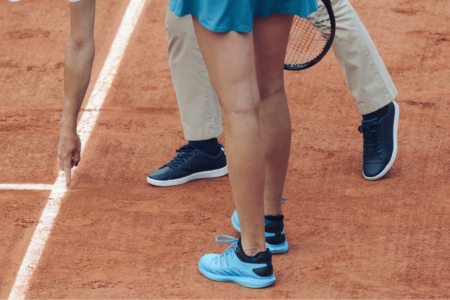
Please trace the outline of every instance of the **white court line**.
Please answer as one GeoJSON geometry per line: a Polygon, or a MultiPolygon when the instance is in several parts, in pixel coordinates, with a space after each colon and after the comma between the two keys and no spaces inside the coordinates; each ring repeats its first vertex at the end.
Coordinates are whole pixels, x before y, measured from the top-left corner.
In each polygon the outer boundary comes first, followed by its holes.
{"type": "MultiPolygon", "coordinates": [[[[85,110],[81,117],[78,128],[82,145],[82,154],[91,135],[100,111],[110,87],[117,72],[132,33],[144,7],[146,0],[130,0],[129,3],[102,69],[97,80],[85,110]]],[[[55,220],[59,212],[62,200],[67,190],[65,186],[64,174],[60,172],[56,179],[44,209],[21,264],[8,298],[9,300],[25,299],[33,273],[37,266],[51,232],[55,220]]]]}
{"type": "Polygon", "coordinates": [[[48,184],[0,184],[0,190],[52,190],[53,186],[54,185],[48,184]]]}

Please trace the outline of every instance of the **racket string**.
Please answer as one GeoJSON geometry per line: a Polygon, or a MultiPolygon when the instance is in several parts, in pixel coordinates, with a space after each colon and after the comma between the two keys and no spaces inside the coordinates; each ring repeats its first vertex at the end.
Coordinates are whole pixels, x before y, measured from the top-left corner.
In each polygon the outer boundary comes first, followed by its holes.
{"type": "Polygon", "coordinates": [[[332,33],[332,26],[328,11],[324,4],[321,1],[318,10],[307,18],[294,17],[290,35],[288,47],[285,62],[286,64],[295,65],[299,65],[306,64],[318,58],[323,52],[327,46],[328,41],[332,33]]]}

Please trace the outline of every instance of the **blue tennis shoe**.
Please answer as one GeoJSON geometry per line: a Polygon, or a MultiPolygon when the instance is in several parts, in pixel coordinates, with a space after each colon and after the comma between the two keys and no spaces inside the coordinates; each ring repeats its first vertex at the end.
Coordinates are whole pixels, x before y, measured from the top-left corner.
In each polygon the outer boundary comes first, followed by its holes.
{"type": "MultiPolygon", "coordinates": [[[[289,248],[284,229],[284,216],[265,216],[265,231],[266,247],[274,254],[282,254],[288,252],[289,248]]],[[[241,231],[240,222],[238,216],[237,211],[234,211],[231,220],[233,226],[236,231],[240,233],[241,231]]]]}
{"type": "Polygon", "coordinates": [[[222,254],[205,254],[200,260],[198,266],[200,273],[211,280],[223,282],[232,282],[250,288],[262,288],[270,286],[274,284],[276,280],[273,270],[272,261],[272,255],[270,251],[260,252],[256,256],[252,257],[247,256],[242,249],[240,239],[228,236],[217,236],[216,241],[220,243],[232,243],[222,254]]]}

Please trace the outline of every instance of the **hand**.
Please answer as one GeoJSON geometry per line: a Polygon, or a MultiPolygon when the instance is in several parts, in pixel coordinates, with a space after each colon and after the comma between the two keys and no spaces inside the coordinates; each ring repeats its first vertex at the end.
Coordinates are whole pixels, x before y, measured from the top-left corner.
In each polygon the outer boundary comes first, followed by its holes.
{"type": "Polygon", "coordinates": [[[69,187],[71,182],[71,169],[76,166],[77,166],[80,160],[81,144],[80,139],[78,135],[75,130],[66,130],[62,128],[60,134],[58,146],[58,158],[60,169],[64,171],[65,176],[66,180],[66,186],[69,187]]]}

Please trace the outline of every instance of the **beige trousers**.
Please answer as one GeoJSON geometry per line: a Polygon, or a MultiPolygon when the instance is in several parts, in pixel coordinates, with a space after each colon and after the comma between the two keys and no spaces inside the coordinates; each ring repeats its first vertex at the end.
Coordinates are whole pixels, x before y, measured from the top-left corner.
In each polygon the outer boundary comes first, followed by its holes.
{"type": "MultiPolygon", "coordinates": [[[[166,30],[169,42],[169,63],[175,88],[183,126],[185,138],[192,141],[208,139],[218,137],[222,132],[222,123],[218,99],[209,80],[207,70],[198,45],[190,15],[179,19],[168,10],[166,20],[166,30]]],[[[348,0],[331,0],[335,12],[337,27],[333,49],[337,58],[341,65],[349,88],[356,100],[362,114],[367,114],[373,112],[395,100],[397,93],[395,86],[368,32],[348,0]]]]}

